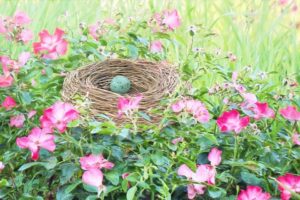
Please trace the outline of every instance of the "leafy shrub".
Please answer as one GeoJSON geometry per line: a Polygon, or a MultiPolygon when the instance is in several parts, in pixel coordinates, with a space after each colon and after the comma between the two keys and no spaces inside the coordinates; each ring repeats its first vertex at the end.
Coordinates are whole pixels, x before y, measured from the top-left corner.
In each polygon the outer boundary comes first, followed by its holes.
{"type": "MultiPolygon", "coordinates": [[[[299,198],[300,172],[299,126],[300,116],[299,86],[294,76],[287,78],[281,83],[273,82],[271,73],[259,72],[249,66],[234,72],[228,67],[237,59],[234,54],[212,50],[203,51],[195,46],[197,39],[201,39],[210,33],[196,31],[196,27],[191,27],[186,36],[193,42],[187,53],[179,53],[180,61],[178,69],[182,80],[176,92],[161,102],[167,107],[163,112],[164,116],[159,125],[150,125],[136,124],[135,117],[144,117],[150,120],[147,114],[138,112],[138,104],[142,97],[120,98],[119,105],[119,117],[131,117],[132,123],[121,127],[105,116],[99,115],[104,120],[97,121],[89,117],[89,102],[86,96],[76,96],[76,106],[60,101],[60,92],[65,73],[85,64],[114,57],[134,59],[142,58],[166,62],[169,51],[186,52],[174,37],[174,30],[180,26],[180,19],[177,11],[173,10],[154,15],[149,21],[105,20],[90,26],[80,25],[81,35],[74,36],[58,28],[51,34],[46,29],[39,33],[40,41],[33,43],[34,56],[27,52],[21,53],[18,59],[13,59],[8,56],[8,52],[1,52],[2,75],[0,76],[1,120],[1,164],[0,197],[4,199],[144,199],[185,199],[189,198],[210,199],[248,199],[247,196],[256,195],[257,199],[269,199],[281,196],[282,199],[299,198]]],[[[9,27],[11,44],[23,46],[29,41],[19,40],[19,29],[32,21],[22,12],[9,19],[9,27]]]]}

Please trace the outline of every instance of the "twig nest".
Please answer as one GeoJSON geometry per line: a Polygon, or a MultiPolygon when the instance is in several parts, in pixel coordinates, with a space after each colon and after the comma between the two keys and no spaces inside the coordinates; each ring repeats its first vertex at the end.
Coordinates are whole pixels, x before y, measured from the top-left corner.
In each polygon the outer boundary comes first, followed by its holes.
{"type": "Polygon", "coordinates": [[[151,121],[150,122],[141,117],[139,119],[139,123],[143,123],[147,122],[152,124],[160,122],[163,108],[165,109],[160,103],[161,100],[171,94],[174,90],[179,80],[178,74],[174,67],[165,62],[154,62],[143,60],[108,59],[104,61],[87,65],[71,72],[66,75],[63,85],[62,96],[63,100],[76,104],[76,98],[78,95],[86,96],[91,104],[88,110],[92,116],[98,118],[98,116],[103,114],[112,119],[118,124],[131,121],[123,115],[122,118],[118,118],[118,110],[117,105],[119,97],[124,95],[124,97],[142,95],[143,97],[138,109],[143,117],[145,113],[150,117],[151,121]],[[116,78],[116,85],[119,81],[122,83],[120,87],[116,86],[118,90],[111,91],[111,81],[116,78]],[[118,92],[120,88],[125,89],[120,92],[127,90],[129,84],[123,77],[121,82],[119,78],[116,77],[123,76],[130,80],[130,88],[126,94],[118,92]],[[149,111],[154,108],[156,112],[149,111]]]}
{"type": "Polygon", "coordinates": [[[110,90],[113,92],[120,94],[124,94],[128,92],[130,90],[131,84],[130,80],[126,77],[124,76],[118,75],[114,77],[111,81],[110,86],[110,90]]]}

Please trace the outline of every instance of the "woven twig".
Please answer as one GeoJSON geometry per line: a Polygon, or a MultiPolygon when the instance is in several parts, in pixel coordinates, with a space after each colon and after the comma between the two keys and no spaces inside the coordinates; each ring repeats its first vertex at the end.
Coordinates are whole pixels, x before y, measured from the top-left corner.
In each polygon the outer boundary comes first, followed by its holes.
{"type": "MultiPolygon", "coordinates": [[[[91,103],[91,108],[90,113],[94,116],[101,114],[104,114],[111,118],[118,123],[128,122],[125,116],[121,119],[117,118],[117,106],[118,98],[122,95],[110,91],[109,86],[112,78],[118,75],[123,75],[129,78],[131,82],[131,90],[123,96],[135,96],[138,94],[142,94],[143,98],[140,104],[139,110],[147,113],[151,118],[153,123],[157,123],[162,118],[158,115],[149,114],[149,109],[154,108],[158,108],[161,99],[173,92],[178,82],[178,75],[174,67],[167,64],[158,63],[142,60],[138,60],[110,59],[108,60],[88,65],[71,72],[67,75],[64,81],[62,94],[63,100],[72,102],[74,95],[78,94],[86,96],[87,95],[91,103]]],[[[139,119],[139,122],[146,122],[142,119],[139,119]]]]}

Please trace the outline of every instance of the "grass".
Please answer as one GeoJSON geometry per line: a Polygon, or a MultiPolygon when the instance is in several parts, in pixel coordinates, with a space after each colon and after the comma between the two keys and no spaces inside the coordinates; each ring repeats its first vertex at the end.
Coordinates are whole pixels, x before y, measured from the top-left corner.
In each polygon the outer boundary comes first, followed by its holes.
{"type": "MultiPolygon", "coordinates": [[[[283,8],[274,0],[263,1],[259,0],[188,0],[184,1],[180,0],[101,0],[33,0],[0,0],[0,11],[1,15],[11,15],[17,10],[22,10],[28,13],[33,19],[31,26],[36,35],[40,30],[45,29],[53,30],[56,27],[60,27],[78,32],[78,23],[83,22],[88,24],[107,17],[112,17],[118,13],[123,13],[125,19],[130,16],[147,19],[154,13],[162,10],[176,8],[179,12],[182,18],[183,25],[175,34],[177,40],[187,45],[186,34],[189,25],[196,24],[200,24],[207,29],[217,34],[215,36],[207,38],[198,38],[196,45],[209,49],[220,48],[225,51],[230,51],[237,55],[238,61],[230,67],[235,68],[239,68],[249,65],[262,70],[269,71],[277,71],[281,75],[289,73],[299,73],[300,60],[298,44],[298,31],[295,27],[297,20],[297,14],[291,12],[289,7],[283,8]],[[67,13],[68,21],[64,21],[62,16],[67,13]]],[[[0,45],[10,48],[11,53],[23,50],[8,46],[4,41],[0,41],[0,45]]],[[[171,57],[172,62],[176,62],[180,61],[180,56],[175,52],[171,57]]]]}

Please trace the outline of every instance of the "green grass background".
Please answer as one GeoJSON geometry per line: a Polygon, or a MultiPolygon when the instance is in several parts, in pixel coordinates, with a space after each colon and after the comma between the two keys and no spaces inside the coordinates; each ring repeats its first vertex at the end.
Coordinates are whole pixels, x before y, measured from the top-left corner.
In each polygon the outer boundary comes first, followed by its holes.
{"type": "MultiPolygon", "coordinates": [[[[288,73],[299,73],[300,59],[299,52],[299,48],[297,36],[299,31],[294,27],[297,22],[298,14],[292,13],[289,6],[284,9],[278,5],[277,0],[18,0],[0,0],[0,15],[12,15],[17,10],[21,10],[27,12],[34,21],[30,26],[36,36],[40,30],[45,29],[53,30],[57,27],[78,31],[78,23],[83,22],[88,24],[107,17],[112,17],[118,13],[123,13],[125,17],[134,17],[148,19],[154,12],[158,12],[165,9],[170,9],[177,8],[182,19],[182,26],[176,31],[175,36],[178,40],[188,45],[185,37],[189,25],[196,24],[200,24],[217,34],[209,39],[200,40],[200,47],[209,48],[220,48],[225,51],[230,51],[237,55],[238,59],[236,63],[232,67],[240,68],[246,65],[250,65],[258,69],[269,71],[277,71],[281,75],[288,73]],[[62,16],[67,13],[68,19],[66,24],[62,16]]],[[[9,46],[12,54],[16,49],[13,47],[9,46]]],[[[0,45],[6,46],[5,41],[0,41],[0,45]]],[[[174,55],[173,61],[178,61],[179,58],[174,55]]]]}

